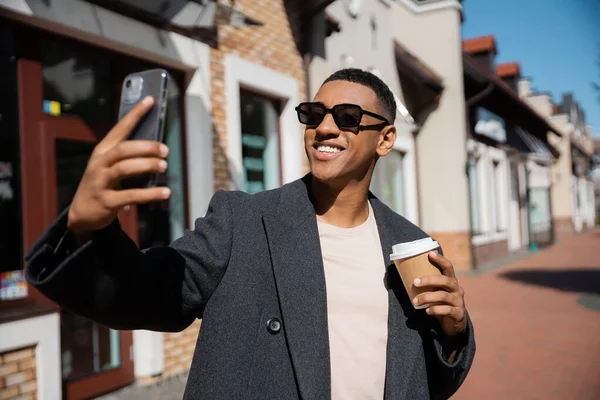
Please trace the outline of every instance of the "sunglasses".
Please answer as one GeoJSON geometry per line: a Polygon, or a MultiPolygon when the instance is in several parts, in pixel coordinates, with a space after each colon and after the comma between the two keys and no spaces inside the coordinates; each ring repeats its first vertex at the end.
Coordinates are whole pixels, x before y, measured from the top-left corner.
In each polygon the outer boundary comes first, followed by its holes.
{"type": "Polygon", "coordinates": [[[380,115],[364,110],[360,106],[353,104],[338,104],[331,108],[327,108],[322,103],[309,102],[300,103],[295,109],[297,111],[299,122],[306,125],[313,126],[319,126],[327,114],[331,113],[336,125],[340,128],[355,128],[359,127],[363,115],[371,116],[383,121],[382,123],[363,127],[364,128],[373,128],[381,126],[381,128],[390,124],[386,118],[380,115]]]}

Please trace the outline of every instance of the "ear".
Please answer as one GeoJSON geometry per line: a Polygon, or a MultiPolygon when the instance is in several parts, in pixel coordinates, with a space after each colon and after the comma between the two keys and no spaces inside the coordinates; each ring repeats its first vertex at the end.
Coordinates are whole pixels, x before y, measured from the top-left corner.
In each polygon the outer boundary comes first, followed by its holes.
{"type": "Polygon", "coordinates": [[[377,154],[381,157],[386,156],[393,148],[397,136],[396,131],[396,127],[393,125],[389,125],[380,132],[378,145],[377,148],[377,154]]]}

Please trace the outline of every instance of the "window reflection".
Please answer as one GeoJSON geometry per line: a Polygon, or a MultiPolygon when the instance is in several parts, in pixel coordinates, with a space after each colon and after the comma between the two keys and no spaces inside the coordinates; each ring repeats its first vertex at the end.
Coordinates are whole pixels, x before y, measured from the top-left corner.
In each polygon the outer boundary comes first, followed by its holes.
{"type": "Polygon", "coordinates": [[[278,187],[280,183],[279,141],[278,134],[279,127],[278,112],[278,105],[275,101],[247,91],[241,91],[240,95],[242,143],[243,190],[251,194],[278,187]]]}
{"type": "Polygon", "coordinates": [[[45,113],[57,116],[61,115],[81,117],[93,130],[100,130],[108,128],[115,118],[116,110],[114,88],[111,84],[111,58],[98,49],[94,49],[71,42],[55,39],[42,39],[40,50],[43,80],[43,108],[45,113]]]}

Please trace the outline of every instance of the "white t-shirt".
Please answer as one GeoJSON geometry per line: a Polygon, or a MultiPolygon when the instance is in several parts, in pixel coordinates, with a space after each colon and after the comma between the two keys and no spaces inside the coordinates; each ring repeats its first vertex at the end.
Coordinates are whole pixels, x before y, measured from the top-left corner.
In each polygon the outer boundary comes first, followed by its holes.
{"type": "Polygon", "coordinates": [[[388,293],[384,284],[385,266],[378,230],[372,209],[369,203],[369,217],[362,225],[352,228],[341,228],[318,221],[318,227],[323,259],[327,293],[328,326],[330,343],[332,400],[350,400],[383,399],[385,382],[386,354],[388,326],[388,293]]]}

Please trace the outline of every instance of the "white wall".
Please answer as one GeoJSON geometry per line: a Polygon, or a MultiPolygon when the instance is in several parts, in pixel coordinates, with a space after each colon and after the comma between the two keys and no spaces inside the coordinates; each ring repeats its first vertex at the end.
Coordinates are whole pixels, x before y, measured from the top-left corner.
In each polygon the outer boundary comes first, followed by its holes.
{"type": "Polygon", "coordinates": [[[461,34],[461,7],[458,1],[443,1],[423,6],[419,6],[408,0],[400,0],[393,3],[391,10],[392,34],[407,50],[420,59],[441,77],[444,87],[438,106],[430,115],[420,130],[416,139],[417,165],[420,193],[419,206],[421,217],[420,225],[429,232],[470,232],[468,185],[465,169],[467,160],[466,143],[466,131],[467,127],[464,95],[461,34]]]}
{"type": "Polygon", "coordinates": [[[58,312],[51,314],[0,324],[0,353],[27,347],[35,346],[37,390],[39,400],[62,400],[62,389],[60,343],[60,324],[58,312]]]}
{"type": "Polygon", "coordinates": [[[247,88],[281,100],[284,105],[280,117],[280,154],[283,184],[296,180],[302,176],[302,158],[303,138],[295,110],[299,100],[299,92],[298,81],[292,77],[251,62],[232,54],[225,54],[225,85],[227,110],[228,144],[228,152],[232,190],[241,189],[243,180],[240,102],[239,96],[241,87],[247,88]]]}

